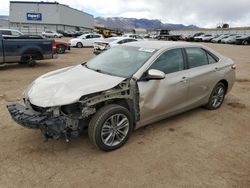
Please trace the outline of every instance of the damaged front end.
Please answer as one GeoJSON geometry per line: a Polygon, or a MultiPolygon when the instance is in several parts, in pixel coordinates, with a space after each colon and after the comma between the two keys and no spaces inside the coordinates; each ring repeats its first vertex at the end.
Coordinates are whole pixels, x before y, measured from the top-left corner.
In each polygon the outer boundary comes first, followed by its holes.
{"type": "Polygon", "coordinates": [[[72,137],[77,137],[84,129],[88,127],[88,124],[91,118],[98,110],[100,108],[108,104],[114,103],[124,105],[128,108],[133,116],[134,123],[140,119],[139,112],[139,95],[136,81],[133,79],[130,79],[123,81],[115,87],[111,89],[104,91],[87,95],[80,98],[76,103],[54,107],[40,107],[30,103],[29,99],[24,99],[24,104],[17,103],[13,103],[6,105],[14,121],[24,127],[35,129],[40,129],[44,136],[47,141],[48,138],[52,138],[56,139],[61,137],[65,137],[67,142],[72,137]]]}
{"type": "Polygon", "coordinates": [[[62,115],[61,114],[58,109],[59,114],[55,114],[56,109],[53,110],[55,111],[35,111],[34,109],[38,110],[43,108],[31,108],[26,105],[19,103],[12,103],[8,105],[7,106],[7,107],[14,121],[24,127],[34,129],[40,129],[44,136],[45,140],[49,139],[47,138],[52,138],[56,139],[61,137],[65,137],[67,142],[69,139],[69,137],[77,137],[81,130],[78,129],[82,127],[77,125],[82,121],[75,119],[66,118],[68,117],[62,115]],[[76,129],[74,128],[77,127],[76,129]]]}

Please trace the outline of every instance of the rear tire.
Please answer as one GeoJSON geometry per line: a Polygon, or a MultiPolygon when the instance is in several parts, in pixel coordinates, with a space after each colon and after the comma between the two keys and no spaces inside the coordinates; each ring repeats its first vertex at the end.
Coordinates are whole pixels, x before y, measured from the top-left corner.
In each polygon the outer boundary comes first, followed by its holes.
{"type": "Polygon", "coordinates": [[[21,64],[26,64],[31,67],[35,66],[36,64],[36,62],[32,56],[24,56],[20,59],[22,60],[18,63],[21,64]]]}
{"type": "Polygon", "coordinates": [[[81,42],[79,42],[75,45],[79,48],[82,48],[83,46],[81,42]]]}
{"type": "Polygon", "coordinates": [[[226,88],[224,84],[220,82],[214,87],[214,88],[209,98],[209,100],[207,104],[206,103],[205,107],[210,110],[215,110],[221,107],[222,104],[224,100],[226,92],[226,88]]]}
{"type": "Polygon", "coordinates": [[[248,45],[250,43],[247,41],[243,41],[244,46],[245,45],[248,45]]]}
{"type": "Polygon", "coordinates": [[[125,144],[129,138],[130,135],[132,131],[133,125],[132,117],[130,112],[125,108],[119,105],[113,104],[106,106],[102,108],[94,115],[90,121],[88,129],[88,133],[90,141],[98,148],[104,151],[111,151],[119,148],[125,144]]]}

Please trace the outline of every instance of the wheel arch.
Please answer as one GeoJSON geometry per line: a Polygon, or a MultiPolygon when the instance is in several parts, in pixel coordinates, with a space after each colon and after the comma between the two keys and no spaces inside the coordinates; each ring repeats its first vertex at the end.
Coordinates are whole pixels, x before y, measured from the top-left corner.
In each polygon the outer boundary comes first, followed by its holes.
{"type": "Polygon", "coordinates": [[[222,83],[225,87],[226,92],[227,94],[228,88],[228,81],[224,79],[221,80],[217,83],[222,83]]]}
{"type": "Polygon", "coordinates": [[[28,56],[32,56],[32,57],[34,56],[35,57],[34,60],[39,60],[43,59],[43,55],[40,49],[38,48],[29,48],[24,50],[23,50],[21,57],[21,59],[28,56]]]}
{"type": "Polygon", "coordinates": [[[60,44],[62,43],[55,45],[57,46],[64,46],[65,48],[68,47],[64,44],[60,44]]]}
{"type": "Polygon", "coordinates": [[[135,127],[136,121],[136,113],[133,107],[133,101],[129,99],[125,99],[126,98],[122,99],[113,99],[104,101],[97,104],[96,105],[96,111],[97,111],[104,106],[111,104],[116,104],[121,106],[127,109],[131,114],[133,122],[133,126],[135,127]]]}

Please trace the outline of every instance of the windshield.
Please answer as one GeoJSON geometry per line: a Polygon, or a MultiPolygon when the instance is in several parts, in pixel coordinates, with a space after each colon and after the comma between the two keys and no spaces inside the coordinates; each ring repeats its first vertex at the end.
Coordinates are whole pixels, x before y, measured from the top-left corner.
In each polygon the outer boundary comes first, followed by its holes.
{"type": "Polygon", "coordinates": [[[87,68],[100,72],[126,78],[132,76],[156,51],[155,49],[142,48],[138,47],[134,47],[120,46],[122,47],[118,47],[112,48],[90,60],[86,65],[87,68]]]}

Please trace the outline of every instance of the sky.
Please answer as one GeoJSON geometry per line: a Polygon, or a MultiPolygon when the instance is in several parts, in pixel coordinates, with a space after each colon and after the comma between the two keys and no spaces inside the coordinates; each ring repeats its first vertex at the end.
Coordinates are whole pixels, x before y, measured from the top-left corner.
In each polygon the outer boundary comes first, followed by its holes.
{"type": "MultiPolygon", "coordinates": [[[[165,23],[169,23],[189,25],[193,24],[202,27],[210,28],[222,23],[228,23],[232,27],[250,26],[250,0],[57,0],[59,3],[68,5],[73,8],[87,12],[95,16],[110,17],[120,17],[137,18],[158,19],[165,23]]],[[[9,0],[1,0],[0,15],[9,15],[9,0]]]]}

